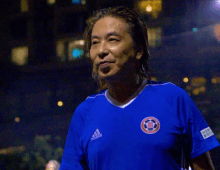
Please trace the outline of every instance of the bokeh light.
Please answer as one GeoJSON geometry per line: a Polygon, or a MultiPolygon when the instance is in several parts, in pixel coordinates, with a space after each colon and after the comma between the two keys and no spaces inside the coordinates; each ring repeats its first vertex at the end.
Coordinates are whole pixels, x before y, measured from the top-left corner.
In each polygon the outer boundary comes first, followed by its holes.
{"type": "Polygon", "coordinates": [[[193,28],[193,32],[197,32],[199,30],[197,28],[193,28]]]}
{"type": "Polygon", "coordinates": [[[20,122],[20,118],[18,117],[16,117],[15,120],[15,122],[18,122],[16,123],[20,122]]]}
{"type": "Polygon", "coordinates": [[[28,60],[28,47],[26,46],[22,47],[16,47],[12,49],[12,54],[11,52],[12,56],[12,62],[16,64],[17,65],[22,66],[26,64],[27,64],[28,60]]]}
{"type": "Polygon", "coordinates": [[[47,0],[47,3],[50,5],[55,4],[55,0],[47,0]]]}
{"type": "Polygon", "coordinates": [[[218,81],[214,78],[212,78],[211,82],[214,84],[218,83],[216,82],[218,81]]]}
{"type": "Polygon", "coordinates": [[[70,41],[68,45],[69,60],[73,60],[84,56],[84,52],[83,48],[84,44],[84,40],[72,40],[74,41],[70,41]]]}
{"type": "Polygon", "coordinates": [[[21,8],[21,12],[28,12],[29,8],[28,4],[28,0],[21,0],[20,2],[21,8]]]}
{"type": "Polygon", "coordinates": [[[189,81],[188,77],[184,77],[183,80],[184,83],[188,83],[189,81]]]}
{"type": "Polygon", "coordinates": [[[86,0],[82,0],[81,4],[82,2],[82,5],[84,5],[86,4],[86,0]]]}
{"type": "Polygon", "coordinates": [[[60,164],[58,161],[54,160],[50,160],[47,164],[46,166],[46,170],[59,170],[60,164]]]}
{"type": "Polygon", "coordinates": [[[215,0],[214,3],[214,7],[218,9],[220,9],[220,0],[215,0]]]}
{"type": "Polygon", "coordinates": [[[211,82],[214,84],[220,84],[220,77],[215,77],[211,79],[211,82]]]}
{"type": "Polygon", "coordinates": [[[149,4],[146,8],[146,12],[152,12],[152,6],[150,5],[149,4]]]}
{"type": "Polygon", "coordinates": [[[85,52],[81,49],[75,48],[74,50],[73,48],[72,54],[73,58],[80,58],[84,53],[85,52]]]}
{"type": "Polygon", "coordinates": [[[220,41],[220,24],[216,24],[214,27],[214,34],[218,41],[220,41]]]}
{"type": "Polygon", "coordinates": [[[143,1],[139,1],[138,5],[139,11],[140,13],[145,14],[146,12],[150,14],[154,19],[158,18],[159,15],[162,11],[162,0],[153,0],[149,1],[141,0],[143,1]]]}
{"type": "Polygon", "coordinates": [[[191,85],[194,87],[200,87],[205,85],[207,81],[205,77],[194,77],[196,78],[192,78],[191,81],[191,85]]]}
{"type": "Polygon", "coordinates": [[[151,80],[154,81],[158,81],[156,77],[152,77],[151,80]]]}
{"type": "Polygon", "coordinates": [[[200,90],[199,88],[200,92],[204,92],[202,93],[206,92],[206,88],[207,87],[203,86],[201,88],[200,86],[200,90]]]}
{"type": "Polygon", "coordinates": [[[196,88],[192,91],[193,95],[199,95],[200,91],[199,88],[196,88]]]}
{"type": "Polygon", "coordinates": [[[72,3],[76,4],[80,4],[81,2],[81,0],[72,0],[72,3]]]}
{"type": "Polygon", "coordinates": [[[58,106],[62,107],[63,106],[63,102],[62,101],[58,101],[57,104],[58,106]]]}

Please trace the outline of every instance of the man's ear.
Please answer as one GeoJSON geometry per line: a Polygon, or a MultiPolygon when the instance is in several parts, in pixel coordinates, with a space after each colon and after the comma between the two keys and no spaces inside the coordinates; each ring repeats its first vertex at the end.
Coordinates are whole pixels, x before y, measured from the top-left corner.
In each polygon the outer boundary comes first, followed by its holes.
{"type": "Polygon", "coordinates": [[[135,59],[140,60],[143,54],[143,50],[141,48],[138,52],[137,50],[136,57],[137,58],[135,59]]]}

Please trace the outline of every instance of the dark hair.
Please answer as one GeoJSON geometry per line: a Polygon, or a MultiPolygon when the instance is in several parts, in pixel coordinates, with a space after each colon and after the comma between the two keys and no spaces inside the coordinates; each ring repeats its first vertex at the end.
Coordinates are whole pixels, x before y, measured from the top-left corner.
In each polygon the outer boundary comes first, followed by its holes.
{"type": "MultiPolygon", "coordinates": [[[[147,78],[150,79],[149,71],[149,67],[148,63],[150,54],[149,55],[148,37],[147,32],[147,28],[144,22],[139,15],[139,14],[132,10],[126,7],[122,6],[118,6],[114,7],[110,7],[95,11],[91,17],[87,20],[87,26],[84,33],[85,47],[85,52],[88,56],[91,46],[91,38],[92,30],[95,24],[98,20],[107,16],[110,16],[121,19],[127,23],[128,25],[128,31],[130,34],[133,40],[135,49],[139,49],[138,50],[142,49],[143,50],[143,54],[140,60],[140,65],[138,68],[137,72],[139,79],[147,78]]],[[[106,84],[105,80],[99,79],[98,74],[93,72],[93,78],[97,81],[99,86],[99,90],[105,89],[106,88],[106,84]]]]}

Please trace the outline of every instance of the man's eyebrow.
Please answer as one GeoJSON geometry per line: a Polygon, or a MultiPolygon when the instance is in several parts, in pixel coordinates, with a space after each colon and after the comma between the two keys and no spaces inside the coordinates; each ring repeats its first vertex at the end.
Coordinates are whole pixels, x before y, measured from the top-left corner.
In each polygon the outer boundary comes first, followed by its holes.
{"type": "Polygon", "coordinates": [[[110,32],[105,36],[108,37],[113,35],[116,36],[120,36],[117,32],[113,31],[114,32],[110,32]]]}
{"type": "Polygon", "coordinates": [[[98,38],[98,36],[94,35],[93,36],[92,34],[91,39],[98,38]]]}
{"type": "MultiPolygon", "coordinates": [[[[113,35],[114,36],[121,36],[116,32],[115,31],[107,33],[108,34],[104,37],[106,38],[113,35]]],[[[96,35],[92,35],[91,38],[92,39],[98,38],[100,37],[96,35]]]]}

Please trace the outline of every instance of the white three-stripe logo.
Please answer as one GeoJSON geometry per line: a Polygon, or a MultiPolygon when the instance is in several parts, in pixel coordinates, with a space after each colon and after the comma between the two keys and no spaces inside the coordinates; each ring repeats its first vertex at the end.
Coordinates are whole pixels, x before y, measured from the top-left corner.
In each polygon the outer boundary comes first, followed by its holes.
{"type": "Polygon", "coordinates": [[[101,137],[102,137],[102,135],[99,130],[100,129],[96,129],[96,130],[92,136],[91,141],[95,140],[101,137]]]}

